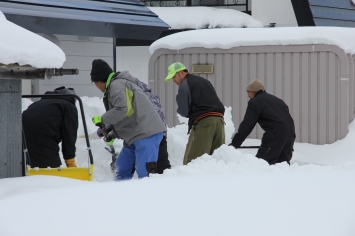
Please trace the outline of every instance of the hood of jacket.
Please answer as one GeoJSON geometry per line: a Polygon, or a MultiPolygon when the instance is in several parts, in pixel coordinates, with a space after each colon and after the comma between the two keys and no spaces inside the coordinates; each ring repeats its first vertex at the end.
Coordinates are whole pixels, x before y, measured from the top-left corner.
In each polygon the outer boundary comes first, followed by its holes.
{"type": "Polygon", "coordinates": [[[132,76],[129,71],[124,71],[117,73],[117,74],[116,76],[115,74],[111,81],[112,82],[113,80],[120,79],[124,79],[129,81],[137,85],[138,85],[138,79],[132,76]]]}

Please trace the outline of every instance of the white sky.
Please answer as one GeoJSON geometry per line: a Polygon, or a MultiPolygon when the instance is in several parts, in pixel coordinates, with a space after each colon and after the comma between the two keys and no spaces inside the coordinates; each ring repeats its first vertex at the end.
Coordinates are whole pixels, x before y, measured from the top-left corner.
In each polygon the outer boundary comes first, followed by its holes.
{"type": "Polygon", "coordinates": [[[3,13],[0,10],[0,63],[7,65],[8,64],[17,63],[20,65],[30,65],[39,68],[60,68],[63,64],[66,58],[64,52],[56,45],[46,39],[23,28],[7,20],[3,13]]]}
{"type": "MultiPolygon", "coordinates": [[[[295,150],[291,165],[281,164],[270,166],[264,161],[255,157],[256,150],[237,150],[225,145],[218,149],[212,156],[205,155],[185,166],[181,165],[187,139],[187,124],[182,124],[168,130],[168,145],[169,157],[173,167],[162,175],[155,175],[141,180],[135,179],[129,181],[115,182],[109,168],[110,154],[104,150],[103,141],[92,137],[91,142],[95,165],[95,181],[90,182],[54,177],[37,176],[17,178],[0,179],[0,235],[12,236],[25,235],[74,235],[78,236],[105,235],[214,235],[312,236],[316,235],[329,236],[355,236],[355,145],[355,121],[349,125],[349,133],[344,139],[329,145],[314,145],[295,142],[295,150]]],[[[102,102],[99,98],[82,97],[89,133],[95,132],[96,128],[91,121],[91,116],[104,113],[102,102]]],[[[87,155],[84,137],[77,140],[77,162],[79,166],[87,166],[87,155]]],[[[228,144],[234,131],[234,126],[231,122],[231,108],[227,108],[225,118],[228,144]]],[[[247,139],[243,145],[259,145],[261,140],[247,139]]],[[[23,99],[23,110],[31,103],[28,99],[23,99]]],[[[119,151],[123,142],[115,141],[115,148],[119,151]]],[[[82,126],[79,127],[78,136],[83,134],[82,126]]]]}
{"type": "Polygon", "coordinates": [[[277,27],[275,28],[240,28],[218,29],[210,29],[194,30],[173,34],[162,38],[154,42],[149,48],[152,55],[159,48],[178,50],[191,47],[220,48],[223,49],[228,49],[239,46],[279,45],[294,45],[317,44],[335,45],[341,48],[347,53],[355,54],[355,32],[354,28],[331,27],[277,27]]]}
{"type": "Polygon", "coordinates": [[[152,11],[159,16],[160,20],[161,19],[169,25],[171,29],[192,29],[215,28],[239,28],[243,27],[250,28],[258,28],[265,27],[265,24],[257,20],[251,16],[247,14],[237,10],[231,9],[219,9],[211,7],[204,7],[147,7],[152,11]]]}

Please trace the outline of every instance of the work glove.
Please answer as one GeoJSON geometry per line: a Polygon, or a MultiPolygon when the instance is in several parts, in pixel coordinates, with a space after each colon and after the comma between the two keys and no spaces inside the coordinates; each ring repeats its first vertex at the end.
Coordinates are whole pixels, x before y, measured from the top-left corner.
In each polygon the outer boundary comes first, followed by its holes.
{"type": "Polygon", "coordinates": [[[75,158],[69,158],[71,159],[66,159],[65,162],[67,166],[67,168],[77,167],[75,162],[75,158]]]}
{"type": "MultiPolygon", "coordinates": [[[[102,129],[100,126],[97,130],[97,134],[100,138],[104,137],[104,135],[102,131],[102,129]]],[[[106,132],[109,133],[112,131],[112,126],[110,125],[105,125],[106,132]]]]}
{"type": "Polygon", "coordinates": [[[104,124],[102,122],[102,117],[100,116],[95,116],[92,118],[92,122],[97,126],[100,127],[104,124]]]}
{"type": "Polygon", "coordinates": [[[107,146],[112,146],[114,142],[114,139],[110,136],[107,138],[103,137],[105,138],[103,138],[104,142],[107,146]]]}

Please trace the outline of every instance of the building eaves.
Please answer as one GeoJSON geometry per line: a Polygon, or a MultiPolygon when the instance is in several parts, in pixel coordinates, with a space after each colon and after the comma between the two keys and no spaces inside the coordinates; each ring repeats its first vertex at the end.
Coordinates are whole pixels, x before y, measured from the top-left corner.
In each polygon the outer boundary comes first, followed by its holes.
{"type": "Polygon", "coordinates": [[[125,1],[97,1],[79,0],[63,1],[41,0],[24,0],[8,1],[0,0],[0,9],[5,15],[8,20],[29,30],[36,33],[75,35],[88,36],[106,37],[128,39],[134,39],[153,40],[159,37],[162,32],[168,29],[168,25],[160,19],[152,12],[137,0],[125,1]]]}

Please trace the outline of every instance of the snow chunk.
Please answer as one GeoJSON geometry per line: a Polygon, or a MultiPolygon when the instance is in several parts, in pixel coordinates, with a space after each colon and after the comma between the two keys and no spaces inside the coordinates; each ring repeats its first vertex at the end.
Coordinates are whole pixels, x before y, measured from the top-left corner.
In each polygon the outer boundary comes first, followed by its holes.
{"type": "Polygon", "coordinates": [[[251,16],[245,13],[232,9],[219,9],[211,7],[147,7],[156,14],[173,29],[191,29],[214,28],[260,28],[265,27],[265,24],[257,20],[251,16]]]}

